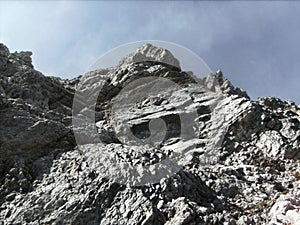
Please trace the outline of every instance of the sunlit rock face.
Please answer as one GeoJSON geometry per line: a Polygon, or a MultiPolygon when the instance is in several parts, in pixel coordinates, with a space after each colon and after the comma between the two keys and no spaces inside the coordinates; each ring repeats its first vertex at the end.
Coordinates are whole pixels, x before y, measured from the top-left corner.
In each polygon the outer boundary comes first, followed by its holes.
{"type": "Polygon", "coordinates": [[[45,76],[33,68],[30,52],[10,53],[7,47],[1,43],[0,51],[0,224],[173,224],[299,224],[300,168],[300,110],[294,103],[270,97],[252,101],[243,89],[235,88],[219,71],[201,79],[181,70],[180,63],[170,51],[146,44],[124,58],[114,67],[92,71],[81,77],[70,80],[45,76]],[[72,121],[74,112],[84,126],[77,126],[72,121]],[[86,122],[88,116],[92,111],[94,120],[86,122]],[[94,101],[95,105],[86,108],[86,103],[94,101]],[[85,93],[91,94],[87,99],[85,93]]]}
{"type": "Polygon", "coordinates": [[[176,67],[180,69],[180,63],[172,54],[169,50],[161,48],[159,48],[150,44],[145,44],[140,47],[134,52],[125,57],[120,61],[119,66],[123,66],[121,65],[127,66],[128,64],[142,62],[146,61],[161,62],[176,67]]]}

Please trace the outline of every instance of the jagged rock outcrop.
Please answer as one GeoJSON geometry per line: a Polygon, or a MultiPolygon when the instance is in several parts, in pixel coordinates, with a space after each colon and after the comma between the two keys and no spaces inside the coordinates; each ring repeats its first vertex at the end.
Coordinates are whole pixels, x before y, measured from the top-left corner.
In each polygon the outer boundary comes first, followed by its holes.
{"type": "Polygon", "coordinates": [[[180,63],[172,54],[169,50],[161,48],[156,47],[150,44],[145,44],[140,47],[134,52],[123,58],[119,63],[119,68],[123,65],[127,65],[132,63],[136,63],[148,61],[158,62],[162,62],[169,65],[176,67],[180,69],[180,63]]]}
{"type": "Polygon", "coordinates": [[[251,101],[246,92],[233,86],[220,71],[203,79],[198,79],[180,69],[179,63],[169,51],[147,44],[125,58],[116,67],[92,71],[84,76],[69,80],[45,76],[33,68],[29,52],[12,53],[2,44],[0,50],[0,224],[173,224],[299,224],[300,170],[300,109],[294,103],[271,97],[251,101]],[[72,109],[76,116],[88,129],[72,122],[72,109]],[[169,158],[174,159],[180,167],[174,167],[165,160],[169,158]],[[94,106],[96,111],[91,121],[85,122],[94,106]]]}
{"type": "Polygon", "coordinates": [[[42,176],[45,171],[44,162],[51,164],[53,159],[49,158],[40,163],[41,157],[53,157],[62,152],[73,148],[75,144],[71,129],[71,110],[74,91],[66,88],[54,78],[46,77],[42,74],[34,69],[31,63],[31,52],[26,52],[7,54],[8,50],[7,46],[1,45],[0,50],[3,63],[0,68],[0,153],[1,157],[0,162],[1,185],[0,190],[0,204],[5,200],[5,196],[12,194],[13,192],[26,193],[31,190],[32,183],[38,176],[42,176]]]}

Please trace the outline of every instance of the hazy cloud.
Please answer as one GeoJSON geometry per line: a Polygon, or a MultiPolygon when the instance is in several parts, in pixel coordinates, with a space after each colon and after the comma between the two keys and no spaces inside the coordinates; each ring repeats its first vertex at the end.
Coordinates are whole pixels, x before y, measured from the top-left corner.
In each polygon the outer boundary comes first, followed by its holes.
{"type": "Polygon", "coordinates": [[[84,72],[98,57],[114,47],[129,42],[150,39],[170,41],[180,44],[192,50],[202,57],[213,70],[222,69],[225,74],[234,84],[247,90],[254,99],[258,96],[274,95],[300,103],[299,85],[300,57],[299,45],[300,35],[300,3],[296,2],[201,2],[196,1],[158,2],[147,2],[128,1],[124,2],[80,1],[71,2],[67,1],[44,2],[31,1],[27,2],[0,2],[0,41],[6,43],[11,50],[33,50],[35,67],[47,75],[54,75],[66,77],[74,77],[84,72]]]}

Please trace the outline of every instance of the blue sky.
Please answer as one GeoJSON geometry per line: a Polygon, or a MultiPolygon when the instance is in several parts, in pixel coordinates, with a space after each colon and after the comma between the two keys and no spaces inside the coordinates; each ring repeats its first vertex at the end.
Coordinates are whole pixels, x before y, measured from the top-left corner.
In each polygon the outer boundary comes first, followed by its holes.
{"type": "Polygon", "coordinates": [[[115,1],[111,2],[105,1],[40,1],[14,2],[0,1],[0,41],[6,44],[11,51],[30,50],[34,52],[33,59],[35,67],[46,75],[53,75],[67,78],[71,78],[83,73],[102,55],[111,49],[126,43],[143,40],[157,40],[170,41],[186,47],[198,54],[210,67],[214,71],[221,69],[225,75],[233,84],[246,90],[254,100],[259,96],[274,96],[286,99],[291,99],[300,105],[300,2],[294,1],[287,2],[273,1],[260,2],[256,1],[205,2],[199,1],[165,1],[161,2],[157,1],[115,1]]]}

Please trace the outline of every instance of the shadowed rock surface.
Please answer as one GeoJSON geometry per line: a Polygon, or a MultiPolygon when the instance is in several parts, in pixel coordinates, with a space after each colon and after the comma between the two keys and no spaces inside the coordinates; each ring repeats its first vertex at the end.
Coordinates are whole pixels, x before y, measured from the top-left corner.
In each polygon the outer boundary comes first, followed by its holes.
{"type": "Polygon", "coordinates": [[[148,44],[140,47],[137,51],[122,59],[117,67],[95,70],[72,80],[66,80],[54,77],[47,77],[34,69],[31,60],[31,52],[10,53],[6,45],[0,44],[0,224],[166,224],[170,225],[193,224],[300,224],[300,108],[290,101],[285,101],[272,97],[262,98],[257,101],[250,100],[246,92],[233,86],[219,71],[201,79],[181,70],[179,62],[170,52],[148,44]],[[91,108],[85,108],[84,102],[93,102],[100,85],[101,89],[96,98],[95,127],[98,134],[94,135],[72,124],[72,107],[82,118],[90,112],[91,108]],[[172,164],[161,164],[168,158],[176,159],[181,168],[172,175],[172,164]],[[155,177],[145,169],[135,176],[136,168],[149,168],[157,164],[155,177]],[[84,98],[85,94],[77,96],[74,108],[73,101],[76,89],[80,93],[89,93],[90,99],[84,98]],[[81,134],[82,140],[75,140],[73,129],[81,134]],[[158,78],[172,81],[172,83],[154,83],[158,78]],[[154,77],[143,84],[134,82],[154,77]],[[164,177],[167,170],[171,171],[172,176],[164,177]],[[152,136],[153,131],[159,132],[157,136],[152,136]]]}

